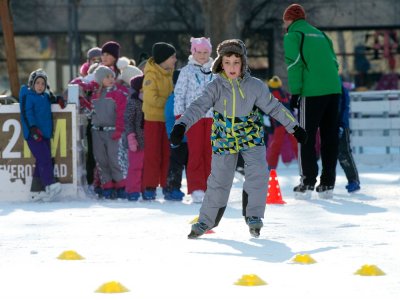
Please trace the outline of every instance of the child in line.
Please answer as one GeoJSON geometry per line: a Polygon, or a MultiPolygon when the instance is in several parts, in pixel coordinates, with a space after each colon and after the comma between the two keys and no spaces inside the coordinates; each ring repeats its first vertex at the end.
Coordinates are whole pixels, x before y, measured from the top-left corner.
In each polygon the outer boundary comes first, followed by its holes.
{"type": "Polygon", "coordinates": [[[92,122],[92,128],[93,148],[94,156],[100,170],[100,177],[102,190],[101,196],[107,199],[121,198],[125,198],[125,180],[120,160],[118,156],[121,136],[124,130],[124,112],[126,107],[127,95],[115,86],[115,72],[108,67],[104,66],[99,66],[94,73],[96,81],[100,86],[98,92],[93,95],[92,102],[93,107],[92,122]]]}
{"type": "MultiPolygon", "coordinates": [[[[269,170],[277,168],[280,154],[282,157],[282,161],[284,156],[283,151],[292,152],[297,160],[297,154],[298,150],[297,141],[293,135],[288,134],[284,127],[277,121],[271,118],[271,124],[273,128],[273,132],[272,136],[271,141],[267,149],[267,161],[269,170]],[[285,149],[284,146],[283,148],[286,136],[289,138],[291,148],[285,149]]],[[[269,88],[274,97],[280,101],[288,110],[291,110],[289,100],[288,94],[283,90],[282,86],[282,82],[280,78],[275,75],[267,82],[269,88]]]]}
{"type": "Polygon", "coordinates": [[[131,88],[133,91],[132,95],[128,99],[124,115],[126,139],[126,145],[128,149],[128,161],[129,165],[126,180],[126,184],[125,188],[127,199],[130,201],[137,201],[139,198],[142,191],[143,162],[144,160],[144,120],[142,108],[143,102],[143,94],[142,89],[144,74],[135,76],[131,79],[130,84],[131,88]]]}
{"type": "Polygon", "coordinates": [[[101,64],[110,68],[115,72],[115,77],[117,78],[121,73],[121,72],[117,65],[118,60],[120,56],[120,44],[114,41],[109,41],[102,45],[101,52],[101,64]]]}
{"type": "Polygon", "coordinates": [[[212,72],[217,75],[215,80],[209,83],[201,95],[190,105],[181,118],[176,121],[171,136],[172,144],[179,145],[186,131],[202,117],[212,107],[214,112],[211,140],[213,150],[211,172],[207,182],[207,188],[201,208],[198,222],[192,225],[188,238],[196,238],[218,225],[226,208],[232,184],[239,152],[243,157],[245,164],[245,180],[243,186],[243,216],[252,236],[258,237],[263,224],[262,219],[264,217],[268,180],[263,127],[260,111],[278,120],[301,143],[305,142],[307,135],[290,112],[278,100],[273,97],[268,88],[260,79],[250,76],[248,70],[246,45],[240,40],[233,39],[224,41],[218,45],[217,52],[218,56],[213,65],[212,72]]]}
{"type": "MultiPolygon", "coordinates": [[[[86,178],[89,190],[99,191],[101,190],[99,182],[95,183],[94,179],[96,171],[96,164],[93,153],[93,148],[91,128],[92,126],[91,120],[92,108],[91,99],[93,94],[95,93],[99,86],[94,80],[94,70],[98,67],[101,54],[101,48],[94,47],[88,51],[88,60],[81,68],[80,74],[82,75],[73,79],[69,84],[77,84],[79,87],[79,103],[80,113],[86,114],[87,122],[85,134],[87,147],[86,152],[85,168],[86,170],[86,178]],[[86,64],[88,70],[82,70],[82,68],[86,64]],[[97,186],[93,186],[94,183],[97,186]],[[91,55],[96,55],[92,57],[91,55]]],[[[68,95],[68,89],[64,94],[68,95]]]]}
{"type": "Polygon", "coordinates": [[[101,48],[97,47],[93,47],[87,51],[87,61],[83,64],[82,65],[80,69],[80,76],[84,77],[88,75],[90,66],[101,61],[101,48]]]}
{"type": "MultiPolygon", "coordinates": [[[[166,191],[164,197],[165,200],[179,201],[183,200],[185,194],[181,190],[181,184],[184,167],[187,171],[188,157],[188,146],[185,136],[182,142],[178,147],[171,146],[170,151],[170,156],[168,173],[167,180],[166,191]]],[[[170,134],[174,125],[175,121],[174,109],[175,95],[173,91],[168,98],[165,107],[165,121],[168,138],[170,138],[170,134]]],[[[173,74],[173,80],[174,86],[179,78],[180,70],[175,70],[173,74]]]]}
{"type": "Polygon", "coordinates": [[[156,197],[156,189],[160,185],[165,193],[169,160],[169,142],[165,127],[165,123],[164,110],[167,99],[173,90],[172,74],[175,67],[176,60],[176,51],[173,45],[164,42],[154,43],[152,50],[152,57],[148,59],[144,69],[143,98],[144,127],[145,141],[144,169],[143,178],[143,183],[144,191],[142,196],[143,200],[154,200],[156,197]]]}
{"type": "Polygon", "coordinates": [[[34,179],[40,181],[41,185],[46,189],[40,192],[34,193],[31,198],[35,201],[41,200],[46,201],[52,200],[55,196],[61,192],[61,184],[57,182],[54,176],[54,167],[51,152],[51,145],[50,141],[53,135],[53,118],[51,108],[52,100],[50,96],[46,91],[48,87],[47,82],[47,75],[42,69],[38,69],[30,74],[27,86],[22,86],[19,94],[20,102],[21,120],[24,138],[27,142],[29,148],[35,158],[35,168],[33,176],[34,179]]]}
{"type": "Polygon", "coordinates": [[[339,145],[338,160],[341,166],[345,173],[348,183],[346,186],[348,193],[353,193],[358,191],[361,189],[358,171],[353,157],[350,142],[349,114],[350,108],[350,98],[348,90],[342,82],[342,94],[340,98],[339,117],[339,145]]]}
{"type": "MultiPolygon", "coordinates": [[[[179,118],[196,98],[201,94],[207,84],[215,78],[211,71],[213,60],[210,56],[212,51],[210,39],[203,37],[197,38],[191,37],[191,54],[188,59],[188,64],[182,70],[174,90],[175,97],[174,110],[176,118],[179,118]]],[[[187,135],[187,141],[190,154],[186,171],[188,192],[192,197],[193,203],[202,203],[204,195],[207,185],[207,179],[210,173],[211,167],[211,158],[212,152],[210,140],[213,112],[211,108],[201,119],[188,130],[187,135]]]]}

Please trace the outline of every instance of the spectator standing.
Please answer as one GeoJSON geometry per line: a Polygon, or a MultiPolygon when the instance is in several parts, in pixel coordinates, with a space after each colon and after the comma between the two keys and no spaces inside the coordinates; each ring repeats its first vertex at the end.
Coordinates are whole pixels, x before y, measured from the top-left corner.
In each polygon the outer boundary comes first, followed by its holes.
{"type": "Polygon", "coordinates": [[[360,183],[358,171],[353,157],[352,152],[350,141],[349,115],[350,107],[350,99],[349,92],[346,87],[342,83],[342,95],[340,99],[339,122],[339,148],[338,159],[341,166],[345,173],[348,183],[346,186],[347,191],[351,194],[360,190],[360,183]]]}
{"type": "MultiPolygon", "coordinates": [[[[31,152],[35,159],[35,169],[33,175],[33,180],[37,180],[46,190],[35,193],[33,193],[31,198],[35,201],[42,200],[48,201],[61,192],[61,184],[57,182],[54,176],[54,167],[51,152],[51,145],[50,141],[53,135],[53,117],[51,109],[51,104],[57,100],[52,94],[45,92],[48,88],[47,75],[42,69],[37,69],[30,74],[27,85],[22,86],[19,95],[20,102],[21,120],[23,131],[23,135],[31,152]]],[[[60,106],[64,108],[63,104],[60,101],[60,106]]]]}
{"type": "MultiPolygon", "coordinates": [[[[184,168],[187,170],[188,156],[188,149],[186,135],[179,146],[175,146],[171,145],[170,150],[170,158],[167,179],[166,194],[165,192],[164,199],[167,200],[179,201],[183,200],[185,193],[181,191],[181,185],[184,168]]],[[[174,91],[168,98],[165,107],[165,122],[168,138],[170,138],[170,134],[174,125],[175,121],[174,110],[174,91]]],[[[179,78],[180,70],[175,70],[173,74],[173,80],[174,86],[179,78]]]]}
{"type": "MultiPolygon", "coordinates": [[[[276,120],[271,118],[271,124],[273,128],[273,132],[272,136],[271,141],[267,149],[267,161],[269,170],[276,169],[278,165],[279,157],[285,151],[289,151],[294,153],[297,159],[298,146],[297,148],[297,141],[293,135],[287,133],[286,129],[276,120]],[[284,142],[286,137],[288,137],[290,142],[290,149],[283,149],[284,142]]],[[[267,82],[269,88],[274,97],[280,101],[285,107],[293,113],[290,107],[289,100],[289,96],[282,86],[282,82],[280,78],[275,75],[267,82]]]]}
{"type": "Polygon", "coordinates": [[[292,4],[285,9],[283,16],[283,21],[287,32],[284,37],[284,43],[285,61],[287,66],[289,87],[291,95],[291,107],[300,109],[298,114],[300,124],[306,131],[308,135],[308,142],[300,146],[299,164],[300,174],[300,184],[294,188],[295,198],[302,199],[309,199],[317,181],[318,167],[315,146],[316,130],[320,128],[322,169],[319,184],[316,189],[320,198],[332,198],[336,177],[336,168],[338,153],[338,120],[339,100],[341,92],[341,86],[338,73],[338,64],[331,40],[324,33],[307,22],[305,12],[302,6],[298,4],[292,4]]]}
{"type": "Polygon", "coordinates": [[[97,93],[93,95],[92,104],[93,104],[92,125],[93,148],[94,156],[99,168],[102,191],[101,196],[107,199],[121,198],[125,198],[125,180],[120,160],[118,154],[120,150],[120,142],[121,136],[124,130],[124,114],[127,99],[125,94],[115,86],[115,72],[108,67],[104,66],[100,66],[95,71],[95,78],[100,87],[97,93]]]}
{"type": "Polygon", "coordinates": [[[87,51],[87,61],[83,64],[82,65],[80,69],[80,76],[84,77],[88,75],[89,74],[88,71],[91,65],[95,64],[96,63],[100,63],[101,61],[101,48],[97,47],[93,47],[87,51]]]}
{"type": "MultiPolygon", "coordinates": [[[[209,38],[202,37],[196,38],[191,37],[191,54],[188,59],[188,64],[182,68],[180,75],[174,90],[175,97],[174,112],[177,119],[187,110],[190,105],[202,92],[207,84],[213,80],[214,76],[211,71],[213,60],[210,56],[212,51],[212,47],[209,38]]],[[[207,184],[207,179],[210,173],[211,167],[211,158],[212,152],[210,139],[213,113],[211,108],[197,123],[193,125],[187,133],[188,149],[190,153],[186,172],[187,176],[188,193],[192,195],[193,202],[198,203],[202,203],[207,184]]]]}
{"type": "Polygon", "coordinates": [[[106,66],[112,69],[115,73],[115,77],[118,78],[118,77],[121,73],[118,67],[117,68],[117,64],[120,54],[120,44],[114,41],[109,41],[104,44],[103,45],[101,49],[101,61],[102,65],[106,66]]]}
{"type": "Polygon", "coordinates": [[[143,73],[132,78],[130,84],[133,92],[127,103],[126,109],[124,115],[126,139],[126,145],[128,149],[128,168],[125,191],[127,195],[127,200],[134,201],[138,200],[142,191],[143,164],[144,156],[144,118],[142,109],[143,101],[143,95],[142,88],[144,76],[143,73]]]}
{"type": "MultiPolygon", "coordinates": [[[[86,178],[88,186],[92,186],[94,182],[94,177],[96,170],[96,164],[93,153],[93,148],[91,128],[92,128],[91,117],[92,109],[91,98],[98,88],[98,84],[94,80],[94,70],[98,67],[101,60],[101,48],[97,47],[87,50],[87,61],[80,67],[80,76],[72,80],[69,84],[77,84],[79,87],[79,99],[81,112],[86,114],[87,119],[86,134],[87,149],[86,152],[86,178]]],[[[94,189],[99,192],[101,188],[99,184],[94,189]]]]}
{"type": "Polygon", "coordinates": [[[169,144],[168,137],[166,132],[164,110],[167,99],[173,90],[172,76],[176,61],[176,51],[173,45],[164,42],[154,43],[152,50],[152,55],[146,63],[144,70],[143,97],[144,128],[145,144],[143,183],[144,191],[142,196],[143,200],[154,200],[156,197],[156,190],[158,186],[162,186],[164,193],[165,191],[169,160],[169,144]]]}

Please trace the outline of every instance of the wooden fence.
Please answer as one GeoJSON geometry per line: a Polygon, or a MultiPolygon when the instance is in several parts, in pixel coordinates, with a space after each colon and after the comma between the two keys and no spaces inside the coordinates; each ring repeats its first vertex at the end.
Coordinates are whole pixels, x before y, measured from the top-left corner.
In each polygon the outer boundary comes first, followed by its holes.
{"type": "Polygon", "coordinates": [[[379,165],[392,164],[390,163],[400,164],[400,90],[389,90],[386,91],[351,92],[350,115],[351,142],[353,149],[353,153],[356,161],[364,164],[379,165]]]}

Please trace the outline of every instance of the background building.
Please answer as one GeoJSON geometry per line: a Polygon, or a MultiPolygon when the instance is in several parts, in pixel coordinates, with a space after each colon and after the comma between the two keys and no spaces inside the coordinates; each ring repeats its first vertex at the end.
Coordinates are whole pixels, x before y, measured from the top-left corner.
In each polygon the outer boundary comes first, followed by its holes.
{"type": "MultiPolygon", "coordinates": [[[[185,65],[189,51],[189,40],[191,36],[203,36],[209,31],[211,36],[238,37],[245,41],[249,51],[249,62],[253,75],[265,79],[277,74],[286,80],[286,67],[284,63],[282,18],[283,10],[293,1],[277,0],[204,0],[200,1],[166,0],[11,0],[10,5],[14,23],[14,30],[20,82],[25,83],[30,72],[34,69],[42,67],[49,73],[51,87],[59,92],[63,90],[72,77],[77,76],[79,67],[85,60],[86,51],[93,46],[100,46],[108,40],[118,41],[121,45],[121,54],[137,61],[144,52],[150,54],[152,44],[158,41],[170,42],[177,47],[178,67],[185,65]],[[213,23],[210,14],[217,14],[217,24],[213,23]]],[[[341,73],[345,80],[353,82],[357,88],[375,89],[397,88],[400,58],[400,1],[396,0],[306,0],[298,2],[305,7],[308,22],[324,30],[334,41],[335,49],[341,64],[341,73]]],[[[9,87],[3,36],[0,34],[0,95],[9,87]]],[[[221,41],[212,39],[214,48],[221,41]]]]}

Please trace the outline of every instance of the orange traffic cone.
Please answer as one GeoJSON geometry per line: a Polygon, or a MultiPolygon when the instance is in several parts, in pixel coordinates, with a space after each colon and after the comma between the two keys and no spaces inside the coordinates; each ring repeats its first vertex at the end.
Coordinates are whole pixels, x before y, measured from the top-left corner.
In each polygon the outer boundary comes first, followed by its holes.
{"type": "Polygon", "coordinates": [[[266,204],[284,204],[287,202],[283,201],[277,177],[277,174],[275,169],[271,169],[270,172],[269,183],[267,195],[266,204]]]}

